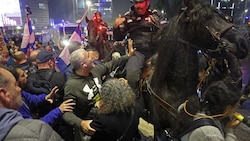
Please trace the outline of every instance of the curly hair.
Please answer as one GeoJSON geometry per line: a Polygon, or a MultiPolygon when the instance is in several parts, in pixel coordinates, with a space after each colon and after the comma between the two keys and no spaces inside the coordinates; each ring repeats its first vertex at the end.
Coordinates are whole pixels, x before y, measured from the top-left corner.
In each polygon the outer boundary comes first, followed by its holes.
{"type": "Polygon", "coordinates": [[[204,98],[205,104],[203,105],[201,105],[204,111],[208,113],[206,114],[216,115],[214,114],[219,114],[223,113],[228,105],[234,106],[240,99],[240,98],[242,95],[239,89],[235,85],[230,82],[226,81],[218,81],[213,83],[205,90],[204,94],[204,98]]]}
{"type": "MultiPolygon", "coordinates": [[[[201,112],[205,112],[206,115],[210,116],[222,114],[224,113],[227,106],[231,105],[232,107],[236,105],[240,99],[241,95],[242,95],[239,88],[234,84],[229,81],[222,80],[220,81],[215,81],[210,84],[206,89],[203,94],[203,102],[200,102],[199,98],[196,96],[192,96],[187,99],[190,101],[188,101],[186,109],[189,113],[194,114],[201,112]]],[[[181,132],[184,128],[185,127],[190,126],[190,122],[191,124],[193,120],[193,117],[187,114],[186,114],[183,109],[178,116],[181,119],[178,127],[177,132],[181,132]]]]}
{"type": "Polygon", "coordinates": [[[124,82],[117,79],[108,79],[102,86],[102,88],[100,93],[100,97],[101,101],[100,102],[100,106],[98,110],[98,113],[102,114],[117,113],[124,113],[128,112],[129,109],[135,106],[135,95],[133,91],[128,84],[124,83],[124,82]]]}

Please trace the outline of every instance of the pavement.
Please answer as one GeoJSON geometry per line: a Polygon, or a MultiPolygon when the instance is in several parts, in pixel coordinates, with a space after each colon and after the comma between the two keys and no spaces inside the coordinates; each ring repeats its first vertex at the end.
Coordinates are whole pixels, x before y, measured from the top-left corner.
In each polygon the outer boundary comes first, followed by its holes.
{"type": "MultiPolygon", "coordinates": [[[[234,133],[236,136],[238,140],[239,141],[250,141],[250,127],[243,123],[242,122],[239,126],[234,129],[234,133]]],[[[249,121],[247,122],[250,123],[250,109],[248,110],[239,109],[238,112],[242,114],[242,116],[243,114],[245,119],[246,117],[249,121]]]]}

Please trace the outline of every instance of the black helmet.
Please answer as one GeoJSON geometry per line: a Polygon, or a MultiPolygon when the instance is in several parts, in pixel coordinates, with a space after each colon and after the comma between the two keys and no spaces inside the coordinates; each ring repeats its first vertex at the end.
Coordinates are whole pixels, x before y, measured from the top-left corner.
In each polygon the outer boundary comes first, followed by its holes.
{"type": "Polygon", "coordinates": [[[133,3],[134,2],[142,2],[146,0],[131,0],[129,1],[133,3]]]}
{"type": "Polygon", "coordinates": [[[101,12],[98,11],[96,12],[95,13],[96,16],[97,14],[101,16],[102,18],[102,16],[101,12]]]}

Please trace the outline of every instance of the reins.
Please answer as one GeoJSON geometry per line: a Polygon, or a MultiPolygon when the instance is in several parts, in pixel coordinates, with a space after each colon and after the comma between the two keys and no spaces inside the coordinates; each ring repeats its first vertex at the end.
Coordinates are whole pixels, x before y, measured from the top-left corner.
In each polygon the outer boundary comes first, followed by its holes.
{"type": "Polygon", "coordinates": [[[210,62],[209,61],[209,65],[205,72],[203,73],[197,86],[197,89],[201,89],[202,85],[205,81],[206,79],[209,75],[212,68],[214,68],[217,61],[215,58],[212,58],[210,62]]]}
{"type": "MultiPolygon", "coordinates": [[[[212,50],[210,49],[206,49],[205,51],[206,53],[219,52],[223,49],[226,49],[226,45],[227,46],[229,45],[220,38],[229,30],[234,27],[234,24],[229,23],[225,28],[221,29],[218,33],[218,31],[213,32],[208,26],[204,25],[204,26],[210,34],[211,35],[213,40],[217,42],[219,44],[216,49],[212,50]],[[223,46],[220,46],[221,45],[223,46]]],[[[147,91],[158,101],[162,108],[166,110],[173,118],[177,119],[177,117],[178,111],[170,104],[155,93],[151,87],[151,86],[147,80],[146,81],[147,91]]],[[[209,76],[211,70],[214,68],[217,61],[215,58],[212,58],[207,69],[206,70],[203,74],[197,86],[197,89],[200,89],[208,76],[209,76]]],[[[204,49],[192,44],[191,43],[187,41],[182,39],[178,39],[179,42],[186,44],[193,48],[197,50],[204,50],[204,49]]]]}
{"type": "Polygon", "coordinates": [[[146,81],[147,89],[150,94],[153,95],[162,107],[163,108],[168,112],[169,112],[172,117],[176,119],[177,119],[177,113],[178,115],[177,109],[175,109],[172,105],[165,101],[160,97],[152,90],[151,86],[148,82],[146,79],[146,81]]]}

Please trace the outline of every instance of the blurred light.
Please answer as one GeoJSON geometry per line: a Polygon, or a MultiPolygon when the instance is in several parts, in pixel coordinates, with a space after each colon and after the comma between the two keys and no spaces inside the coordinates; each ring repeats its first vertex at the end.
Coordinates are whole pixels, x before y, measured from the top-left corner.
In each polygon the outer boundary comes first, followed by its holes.
{"type": "Polygon", "coordinates": [[[32,26],[32,29],[35,30],[35,26],[32,26]]]}
{"type": "Polygon", "coordinates": [[[245,12],[246,14],[248,11],[248,9],[246,9],[245,12]]]}
{"type": "Polygon", "coordinates": [[[19,30],[23,28],[19,26],[18,26],[15,28],[19,30]]]}
{"type": "Polygon", "coordinates": [[[69,45],[69,41],[68,40],[64,40],[62,41],[65,46],[68,46],[69,45]]]}
{"type": "Polygon", "coordinates": [[[92,4],[91,1],[86,1],[86,4],[89,8],[92,4]]]}

